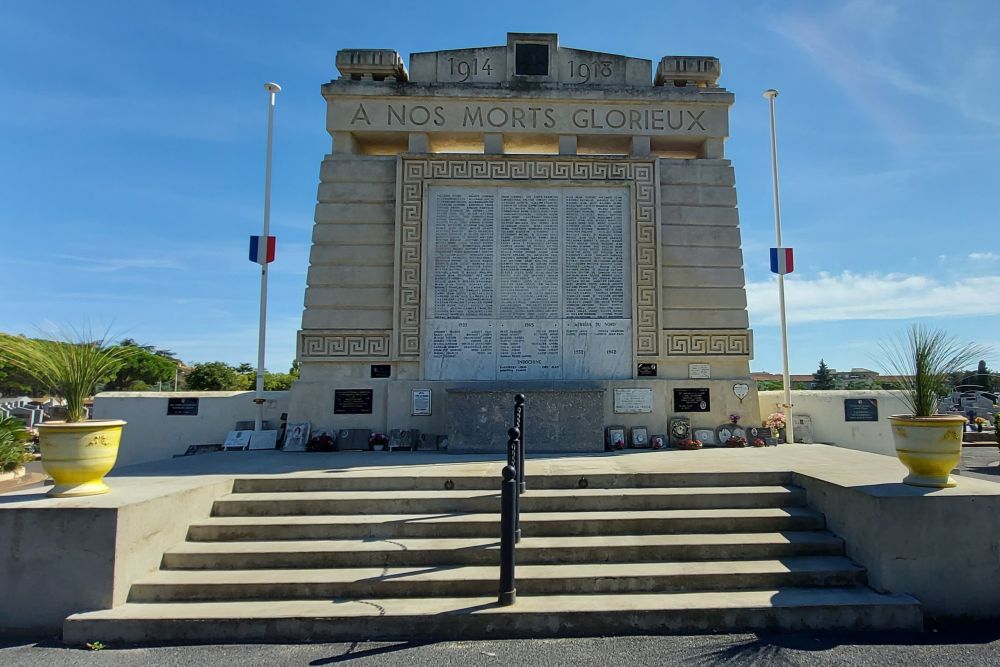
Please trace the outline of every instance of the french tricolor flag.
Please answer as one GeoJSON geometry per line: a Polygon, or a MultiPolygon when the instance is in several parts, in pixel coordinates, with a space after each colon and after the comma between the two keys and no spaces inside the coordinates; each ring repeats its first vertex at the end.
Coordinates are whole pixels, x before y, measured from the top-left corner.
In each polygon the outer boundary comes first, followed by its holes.
{"type": "Polygon", "coordinates": [[[779,247],[770,249],[770,254],[771,272],[781,275],[788,274],[793,272],[793,248],[783,248],[779,247]]]}
{"type": "Polygon", "coordinates": [[[249,260],[261,264],[273,262],[275,258],[276,237],[268,235],[266,244],[261,243],[262,236],[250,236],[249,260]]]}

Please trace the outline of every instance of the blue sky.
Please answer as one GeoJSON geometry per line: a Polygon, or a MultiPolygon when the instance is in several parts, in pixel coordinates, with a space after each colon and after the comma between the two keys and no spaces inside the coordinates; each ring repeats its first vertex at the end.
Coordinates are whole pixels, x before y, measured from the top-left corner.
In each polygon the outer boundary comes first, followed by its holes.
{"type": "Polygon", "coordinates": [[[736,170],[751,321],[757,345],[752,369],[781,372],[776,287],[767,265],[767,250],[774,242],[765,88],[778,88],[777,112],[784,242],[796,249],[796,272],[786,280],[791,372],[812,373],[822,356],[832,368],[873,367],[878,342],[918,320],[946,328],[960,337],[995,347],[990,366],[1000,367],[1000,2],[714,2],[710,17],[689,3],[507,2],[500,13],[490,2],[314,2],[59,2],[3,0],[0,4],[0,184],[0,262],[5,276],[0,331],[30,333],[47,322],[109,324],[121,334],[174,351],[186,361],[256,362],[259,273],[246,257],[248,236],[261,230],[267,80],[279,81],[272,202],[272,233],[278,237],[278,257],[270,272],[267,367],[282,372],[291,364],[300,320],[319,164],[330,145],[319,86],[337,76],[333,58],[339,48],[394,48],[407,58],[410,52],[504,44],[507,31],[558,32],[561,45],[652,59],[675,54],[715,55],[722,60],[722,85],[737,94],[726,151],[736,170]]]}

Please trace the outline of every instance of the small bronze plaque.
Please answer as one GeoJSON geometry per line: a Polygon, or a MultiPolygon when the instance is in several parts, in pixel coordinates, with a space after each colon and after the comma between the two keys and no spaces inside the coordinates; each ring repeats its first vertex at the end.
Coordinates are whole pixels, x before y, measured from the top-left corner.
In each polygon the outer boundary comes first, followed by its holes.
{"type": "Polygon", "coordinates": [[[673,390],[674,398],[674,412],[710,412],[710,390],[707,388],[676,388],[673,390]]]}
{"type": "Polygon", "coordinates": [[[346,390],[335,390],[334,403],[334,414],[371,414],[373,405],[373,390],[369,389],[348,389],[346,390]]]}
{"type": "Polygon", "coordinates": [[[844,399],[845,421],[867,421],[878,422],[878,410],[877,399],[866,398],[860,399],[844,399]]]}
{"type": "Polygon", "coordinates": [[[198,414],[199,398],[168,398],[167,411],[167,416],[195,416],[198,414]]]}
{"type": "Polygon", "coordinates": [[[657,363],[640,363],[637,368],[639,377],[657,377],[657,363]]]}

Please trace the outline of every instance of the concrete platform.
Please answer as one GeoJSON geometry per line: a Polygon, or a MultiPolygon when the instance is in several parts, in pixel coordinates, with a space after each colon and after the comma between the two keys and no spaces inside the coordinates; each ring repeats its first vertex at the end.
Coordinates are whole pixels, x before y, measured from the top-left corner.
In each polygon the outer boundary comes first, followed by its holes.
{"type": "MultiPolygon", "coordinates": [[[[277,493],[300,477],[320,493],[347,492],[375,473],[386,484],[401,489],[441,488],[450,479],[457,489],[493,489],[498,485],[501,461],[494,456],[404,452],[283,453],[258,451],[209,454],[123,468],[107,479],[113,490],[104,496],[73,499],[47,499],[39,487],[0,496],[0,577],[10,585],[0,600],[0,625],[10,630],[57,632],[67,615],[125,605],[131,585],[156,573],[163,555],[184,542],[190,525],[206,526],[214,503],[233,492],[236,477],[242,485],[277,485],[260,491],[277,493]]],[[[905,470],[894,458],[820,445],[785,445],[773,448],[647,451],[530,457],[527,466],[528,482],[546,475],[546,486],[573,488],[584,477],[594,486],[613,487],[618,476],[627,476],[637,487],[690,486],[694,498],[702,488],[752,484],[779,486],[793,484],[805,491],[807,509],[825,514],[827,527],[846,542],[846,555],[867,570],[869,584],[879,591],[916,596],[930,617],[996,618],[1000,611],[1000,484],[962,476],[954,489],[931,490],[901,485],[905,470]]],[[[717,510],[688,508],[660,512],[711,512],[717,510]]]]}

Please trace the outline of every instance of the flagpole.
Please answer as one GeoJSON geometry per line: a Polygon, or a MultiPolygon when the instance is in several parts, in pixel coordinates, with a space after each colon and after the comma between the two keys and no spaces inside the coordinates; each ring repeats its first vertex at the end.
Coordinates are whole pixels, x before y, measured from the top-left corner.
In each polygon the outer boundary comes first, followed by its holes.
{"type": "MultiPolygon", "coordinates": [[[[786,443],[793,443],[792,405],[790,395],[790,379],[788,357],[787,334],[784,288],[784,272],[778,272],[779,305],[783,364],[784,409],[786,429],[786,443]]],[[[776,248],[782,248],[779,193],[774,101],[779,92],[774,89],[769,89],[762,94],[769,101],[772,171],[773,177],[773,193],[776,237],[776,248]]]]}
{"type": "Polygon", "coordinates": [[[264,400],[263,396],[265,367],[265,344],[268,264],[270,201],[273,129],[276,95],[281,89],[278,84],[269,82],[263,86],[268,93],[268,122],[266,152],[263,234],[258,246],[258,260],[261,265],[261,286],[259,324],[258,355],[256,374],[256,393],[254,402],[257,406],[254,430],[260,432],[263,428],[264,400]]]}

